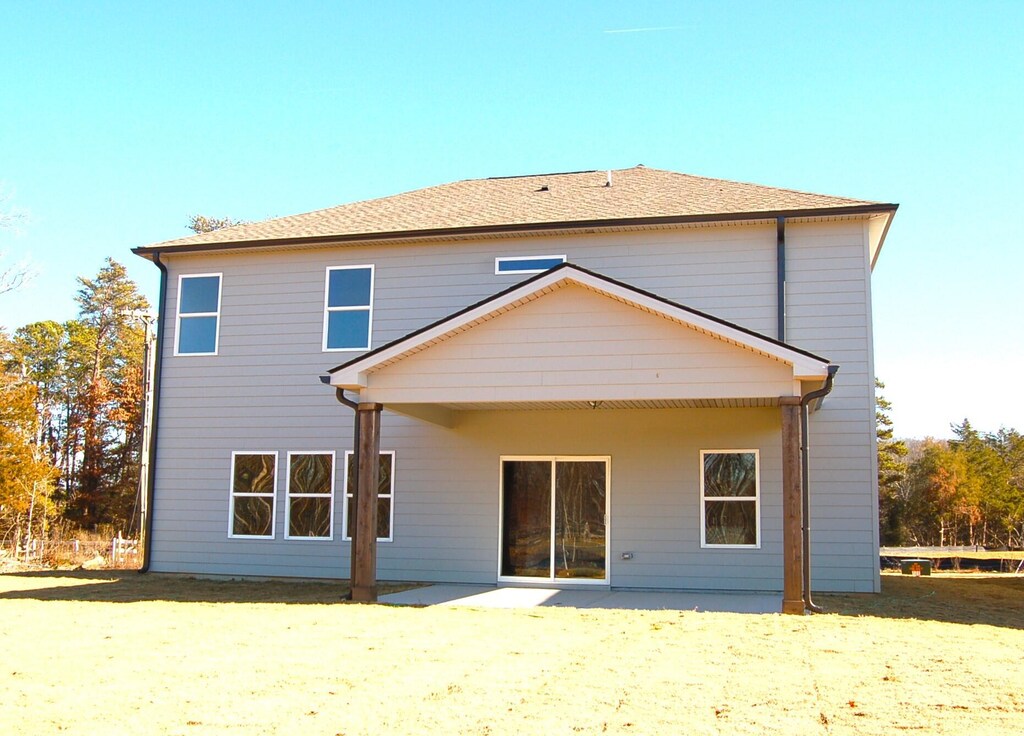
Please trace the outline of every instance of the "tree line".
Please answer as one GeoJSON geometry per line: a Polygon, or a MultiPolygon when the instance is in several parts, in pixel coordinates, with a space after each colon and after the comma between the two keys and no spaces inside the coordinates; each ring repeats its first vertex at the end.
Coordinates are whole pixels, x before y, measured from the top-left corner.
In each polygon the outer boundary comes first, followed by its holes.
{"type": "MultiPolygon", "coordinates": [[[[892,423],[888,415],[892,405],[878,392],[876,411],[878,460],[880,540],[883,546],[974,546],[1015,549],[1024,548],[1024,437],[1014,429],[1001,428],[993,432],[978,431],[967,419],[952,425],[953,439],[898,440],[894,438],[892,423]]],[[[879,391],[885,387],[876,382],[879,391]]]]}
{"type": "Polygon", "coordinates": [[[64,322],[44,321],[28,324],[10,333],[0,331],[1,383],[3,397],[0,456],[0,533],[4,538],[46,535],[48,524],[61,519],[81,529],[137,534],[139,455],[142,425],[143,355],[149,305],[120,263],[109,258],[95,278],[78,278],[78,317],[64,322]]]}

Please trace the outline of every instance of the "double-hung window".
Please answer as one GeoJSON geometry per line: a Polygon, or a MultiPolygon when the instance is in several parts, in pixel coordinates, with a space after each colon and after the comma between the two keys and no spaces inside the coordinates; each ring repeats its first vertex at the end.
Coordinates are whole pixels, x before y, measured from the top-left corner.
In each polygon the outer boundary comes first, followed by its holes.
{"type": "Polygon", "coordinates": [[[702,450],[700,471],[702,514],[701,542],[703,547],[737,547],[756,548],[760,546],[759,505],[759,454],[757,450],[702,450]]]}
{"type": "Polygon", "coordinates": [[[277,452],[233,452],[229,520],[229,536],[265,539],[274,539],[274,531],[276,504],[277,452]]]}
{"type": "Polygon", "coordinates": [[[287,489],[288,509],[288,521],[285,534],[285,539],[320,539],[329,540],[333,538],[334,452],[289,452],[287,489]]]}
{"type": "Polygon", "coordinates": [[[216,355],[218,346],[221,288],[222,274],[210,274],[180,275],[178,285],[178,301],[175,355],[216,355]]]}
{"type": "Polygon", "coordinates": [[[329,267],[326,276],[323,351],[369,350],[371,337],[374,267],[370,265],[329,267]]]}
{"type": "MultiPolygon", "coordinates": [[[[377,541],[393,541],[394,483],[395,451],[382,451],[379,455],[379,468],[377,518],[377,541]]],[[[346,502],[345,519],[345,540],[351,540],[355,524],[355,457],[349,450],[346,454],[346,467],[345,498],[346,502]]]]}

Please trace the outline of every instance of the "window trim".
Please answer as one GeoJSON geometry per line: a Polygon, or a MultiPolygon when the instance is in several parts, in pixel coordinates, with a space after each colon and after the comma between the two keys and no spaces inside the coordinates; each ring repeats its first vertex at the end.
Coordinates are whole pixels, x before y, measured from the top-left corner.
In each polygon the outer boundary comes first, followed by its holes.
{"type": "Polygon", "coordinates": [[[229,483],[229,510],[227,524],[228,538],[232,539],[255,540],[272,540],[276,538],[276,521],[278,477],[279,472],[278,451],[258,450],[243,450],[241,451],[232,451],[231,456],[229,483]],[[272,455],[274,459],[273,493],[235,493],[234,488],[236,461],[237,455],[272,455]],[[236,497],[272,497],[271,535],[259,535],[235,534],[233,530],[234,509],[236,497]]]}
{"type": "Polygon", "coordinates": [[[223,272],[215,273],[199,273],[179,274],[178,281],[174,352],[174,356],[217,356],[219,351],[219,330],[221,322],[223,280],[223,272]],[[181,309],[181,302],[183,291],[182,286],[184,279],[218,277],[217,312],[191,312],[186,314],[184,318],[207,317],[216,317],[216,322],[214,348],[213,352],[180,352],[180,345],[182,314],[181,309]]]}
{"type": "MultiPolygon", "coordinates": [[[[566,455],[500,455],[498,465],[498,485],[499,489],[498,502],[497,551],[497,583],[529,583],[541,586],[549,586],[553,585],[571,587],[601,586],[610,587],[613,572],[612,549],[612,455],[566,455]],[[551,463],[552,501],[550,515],[552,533],[555,526],[555,482],[556,466],[557,462],[603,462],[606,468],[605,489],[605,573],[604,578],[559,578],[552,575],[545,578],[521,576],[507,576],[502,574],[503,519],[504,498],[504,465],[505,461],[545,461],[551,463]]],[[[550,568],[554,569],[554,558],[550,568]]]]}
{"type": "Polygon", "coordinates": [[[563,264],[567,261],[567,255],[562,255],[545,255],[502,257],[495,257],[495,275],[537,274],[546,272],[552,267],[541,269],[531,269],[529,268],[500,270],[501,263],[506,263],[525,262],[546,259],[560,259],[563,264]]]}
{"type": "Polygon", "coordinates": [[[761,534],[762,530],[760,460],[758,449],[701,449],[699,455],[700,511],[699,515],[700,531],[700,546],[705,549],[752,550],[761,548],[761,534]],[[705,496],[705,459],[706,454],[753,454],[755,462],[755,495],[751,497],[739,497],[705,496]],[[755,503],[755,544],[713,544],[706,541],[707,524],[706,513],[706,504],[707,500],[718,501],[755,503]]]}
{"type": "Polygon", "coordinates": [[[334,517],[336,478],[336,453],[332,451],[314,450],[310,451],[287,451],[287,469],[285,495],[286,513],[284,535],[284,540],[311,541],[315,542],[334,541],[334,517]],[[328,536],[290,536],[291,500],[295,498],[324,498],[324,494],[291,493],[291,467],[292,457],[298,455],[326,455],[331,457],[330,488],[329,500],[330,504],[329,519],[330,519],[328,536]]]}
{"type": "Polygon", "coordinates": [[[358,265],[327,266],[325,271],[324,292],[324,311],[322,341],[322,352],[357,352],[369,350],[372,343],[373,307],[375,292],[375,264],[356,264],[358,265]],[[356,306],[330,307],[329,302],[330,276],[331,271],[350,270],[358,269],[370,269],[370,284],[369,303],[365,306],[360,305],[356,306]],[[328,338],[329,316],[331,312],[352,311],[364,311],[368,312],[368,322],[365,346],[358,347],[328,348],[328,338]]]}
{"type": "MultiPolygon", "coordinates": [[[[391,485],[390,494],[378,494],[378,498],[390,498],[389,531],[389,537],[377,537],[377,543],[389,543],[394,541],[395,490],[397,469],[396,460],[396,450],[379,450],[379,455],[391,455],[391,485]]],[[[349,492],[348,484],[349,466],[350,458],[354,456],[354,452],[350,450],[345,452],[344,479],[343,497],[344,497],[342,516],[342,541],[352,541],[348,533],[348,514],[349,498],[355,495],[349,492]]]]}

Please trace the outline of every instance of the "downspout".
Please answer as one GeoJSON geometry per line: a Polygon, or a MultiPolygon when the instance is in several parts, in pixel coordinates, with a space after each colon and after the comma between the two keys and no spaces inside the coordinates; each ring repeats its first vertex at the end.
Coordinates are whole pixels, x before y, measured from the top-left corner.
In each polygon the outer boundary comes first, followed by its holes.
{"type": "Polygon", "coordinates": [[[839,365],[828,365],[826,379],[822,388],[809,392],[801,398],[801,465],[802,479],[801,488],[803,524],[802,535],[803,593],[805,607],[815,613],[822,613],[823,609],[815,604],[811,597],[810,576],[810,504],[809,481],[809,432],[808,405],[813,401],[823,398],[832,391],[835,376],[839,369],[839,365]]]}
{"type": "Polygon", "coordinates": [[[154,495],[157,459],[157,445],[159,418],[162,362],[165,331],[165,309],[168,275],[167,266],[162,263],[159,252],[153,252],[153,262],[161,271],[157,317],[157,330],[155,344],[155,355],[151,380],[153,384],[152,394],[151,425],[149,448],[149,465],[147,477],[145,534],[142,565],[139,570],[139,574],[148,572],[150,567],[152,546],[154,510],[154,495]]]}
{"type": "Polygon", "coordinates": [[[777,227],[777,339],[781,342],[785,342],[786,336],[786,260],[785,235],[785,217],[779,216],[776,221],[777,227]]]}
{"type": "MultiPolygon", "coordinates": [[[[358,459],[360,432],[360,426],[358,412],[358,403],[346,397],[343,388],[336,388],[336,398],[338,402],[352,409],[354,413],[354,434],[352,460],[353,464],[353,499],[358,488],[359,465],[358,459]]],[[[353,523],[353,533],[350,539],[351,550],[355,550],[355,535],[356,527],[353,523]]],[[[321,376],[320,379],[323,384],[330,385],[330,376],[321,376]]],[[[350,562],[354,565],[354,552],[350,552],[350,562]]],[[[351,591],[346,598],[351,599],[351,591]]],[[[350,583],[352,579],[352,574],[350,570],[350,583]]],[[[343,535],[348,530],[343,530],[343,535]]]]}

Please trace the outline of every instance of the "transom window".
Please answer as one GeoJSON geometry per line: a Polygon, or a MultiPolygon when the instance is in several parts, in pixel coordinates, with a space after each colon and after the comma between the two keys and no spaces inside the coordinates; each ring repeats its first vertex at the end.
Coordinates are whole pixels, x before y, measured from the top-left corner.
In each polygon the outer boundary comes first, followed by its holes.
{"type": "Polygon", "coordinates": [[[285,539],[320,539],[329,540],[333,538],[334,452],[289,452],[287,489],[288,509],[288,521],[285,534],[285,539]]]}
{"type": "Polygon", "coordinates": [[[229,536],[268,539],[273,539],[276,507],[277,452],[233,452],[229,520],[229,536]]]}
{"type": "Polygon", "coordinates": [[[218,347],[221,274],[180,275],[178,285],[178,301],[175,355],[216,355],[218,347]]]}
{"type": "Polygon", "coordinates": [[[702,547],[739,547],[756,548],[760,546],[759,505],[759,454],[757,450],[701,450],[701,490],[703,523],[701,533],[702,547]]]}
{"type": "Polygon", "coordinates": [[[332,267],[327,268],[325,291],[325,308],[323,350],[328,351],[367,350],[370,346],[374,269],[372,265],[332,267]]]}
{"type": "MultiPolygon", "coordinates": [[[[393,542],[393,535],[395,451],[382,451],[379,455],[379,468],[377,522],[377,541],[393,542]]],[[[355,524],[355,462],[353,452],[346,451],[345,510],[345,531],[344,540],[351,540],[355,524]]]]}
{"type": "Polygon", "coordinates": [[[541,273],[566,262],[566,255],[555,255],[551,256],[499,257],[495,259],[495,274],[508,274],[541,273]]]}

